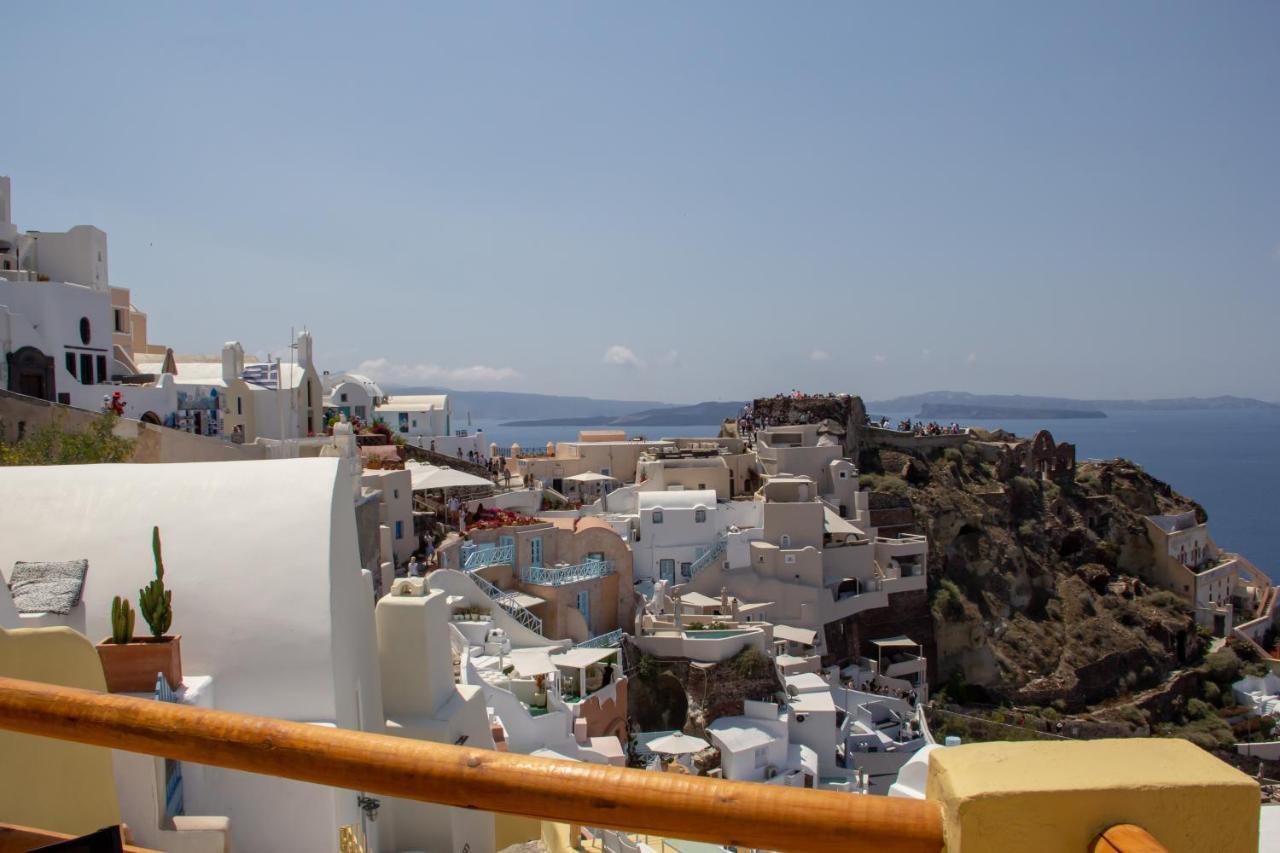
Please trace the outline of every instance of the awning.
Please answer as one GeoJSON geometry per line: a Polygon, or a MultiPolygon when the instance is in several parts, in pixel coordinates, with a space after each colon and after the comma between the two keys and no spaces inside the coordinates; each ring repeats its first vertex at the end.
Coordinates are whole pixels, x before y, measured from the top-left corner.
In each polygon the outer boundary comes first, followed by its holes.
{"type": "Polygon", "coordinates": [[[580,669],[599,662],[619,653],[619,648],[592,648],[572,648],[569,651],[551,656],[551,662],[558,666],[566,666],[580,669]]]}
{"type": "Polygon", "coordinates": [[[865,537],[865,534],[851,523],[824,505],[824,524],[825,532],[832,535],[865,537]]]}
{"type": "Polygon", "coordinates": [[[904,635],[900,635],[895,637],[872,640],[871,643],[880,648],[918,648],[921,644],[904,635]]]}
{"type": "Polygon", "coordinates": [[[719,598],[715,598],[696,592],[692,592],[684,594],[680,598],[680,602],[684,605],[701,608],[722,606],[722,602],[719,598]]]}
{"type": "Polygon", "coordinates": [[[618,481],[616,478],[596,472],[590,471],[563,478],[564,481],[582,483],[608,481],[618,481]]]}
{"type": "Polygon", "coordinates": [[[511,652],[508,658],[518,674],[524,678],[555,673],[557,669],[550,659],[549,649],[544,648],[535,648],[531,649],[516,649],[511,652]]]}
{"type": "Polygon", "coordinates": [[[773,628],[773,633],[774,637],[789,641],[811,646],[815,645],[816,635],[816,631],[788,626],[787,625],[775,624],[773,628]]]}

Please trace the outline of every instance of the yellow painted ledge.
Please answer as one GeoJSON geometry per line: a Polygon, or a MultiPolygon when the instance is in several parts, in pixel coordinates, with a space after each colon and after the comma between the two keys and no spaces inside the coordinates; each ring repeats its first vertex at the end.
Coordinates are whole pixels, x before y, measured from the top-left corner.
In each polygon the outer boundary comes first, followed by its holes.
{"type": "Polygon", "coordinates": [[[1251,779],[1187,741],[1175,739],[1122,739],[1076,742],[971,744],[932,751],[926,797],[942,804],[947,853],[979,853],[983,851],[1035,850],[1041,853],[1080,853],[1103,829],[1125,822],[1143,827],[1172,853],[1257,853],[1260,803],[1259,788],[1251,779]]]}

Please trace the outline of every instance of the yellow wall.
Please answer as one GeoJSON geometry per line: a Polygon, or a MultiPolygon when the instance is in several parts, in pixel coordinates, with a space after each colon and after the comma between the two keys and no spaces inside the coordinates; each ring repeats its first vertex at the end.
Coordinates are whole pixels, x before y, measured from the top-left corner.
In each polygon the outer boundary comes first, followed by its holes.
{"type": "Polygon", "coordinates": [[[1113,824],[1130,823],[1143,827],[1172,853],[1213,850],[1217,853],[1257,853],[1261,797],[1257,785],[1246,776],[1187,741],[1176,739],[1128,739],[1079,742],[973,744],[935,750],[930,754],[927,798],[942,803],[947,852],[954,853],[1021,850],[1080,853],[1102,831],[1113,824]]]}
{"type": "MultiPolygon", "coordinates": [[[[108,749],[0,730],[0,823],[11,823],[78,835],[121,822],[113,774],[111,753],[108,749]]],[[[34,629],[0,630],[0,675],[51,684],[105,691],[105,682],[96,648],[81,634],[64,627],[34,629]]]]}

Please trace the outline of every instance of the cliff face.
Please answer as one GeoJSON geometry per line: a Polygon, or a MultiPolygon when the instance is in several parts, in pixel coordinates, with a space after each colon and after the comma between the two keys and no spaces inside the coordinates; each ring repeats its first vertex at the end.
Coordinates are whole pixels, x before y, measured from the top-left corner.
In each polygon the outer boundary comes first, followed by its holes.
{"type": "Polygon", "coordinates": [[[932,658],[937,685],[949,681],[982,688],[992,699],[1076,710],[1138,687],[1155,685],[1202,651],[1191,615],[1172,595],[1151,589],[1133,577],[1153,559],[1142,516],[1199,507],[1127,461],[1060,465],[1053,480],[1024,476],[1010,461],[1009,442],[991,441],[926,453],[863,447],[859,460],[865,486],[910,501],[917,529],[930,539],[929,590],[934,639],[932,658]]]}

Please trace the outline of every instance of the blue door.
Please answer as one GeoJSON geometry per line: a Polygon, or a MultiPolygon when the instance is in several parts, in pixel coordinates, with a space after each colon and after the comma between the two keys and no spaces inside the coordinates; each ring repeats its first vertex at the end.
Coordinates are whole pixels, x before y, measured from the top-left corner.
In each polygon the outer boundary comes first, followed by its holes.
{"type": "Polygon", "coordinates": [[[541,537],[535,537],[530,541],[531,549],[531,561],[530,565],[533,567],[542,567],[543,563],[543,556],[542,541],[541,537]]]}
{"type": "Polygon", "coordinates": [[[675,576],[675,564],[673,559],[662,559],[659,564],[660,574],[660,578],[674,584],[675,576]]]}
{"type": "Polygon", "coordinates": [[[587,627],[588,638],[593,637],[594,633],[591,626],[590,609],[590,600],[589,591],[582,591],[577,594],[577,608],[582,615],[587,627]]]}

